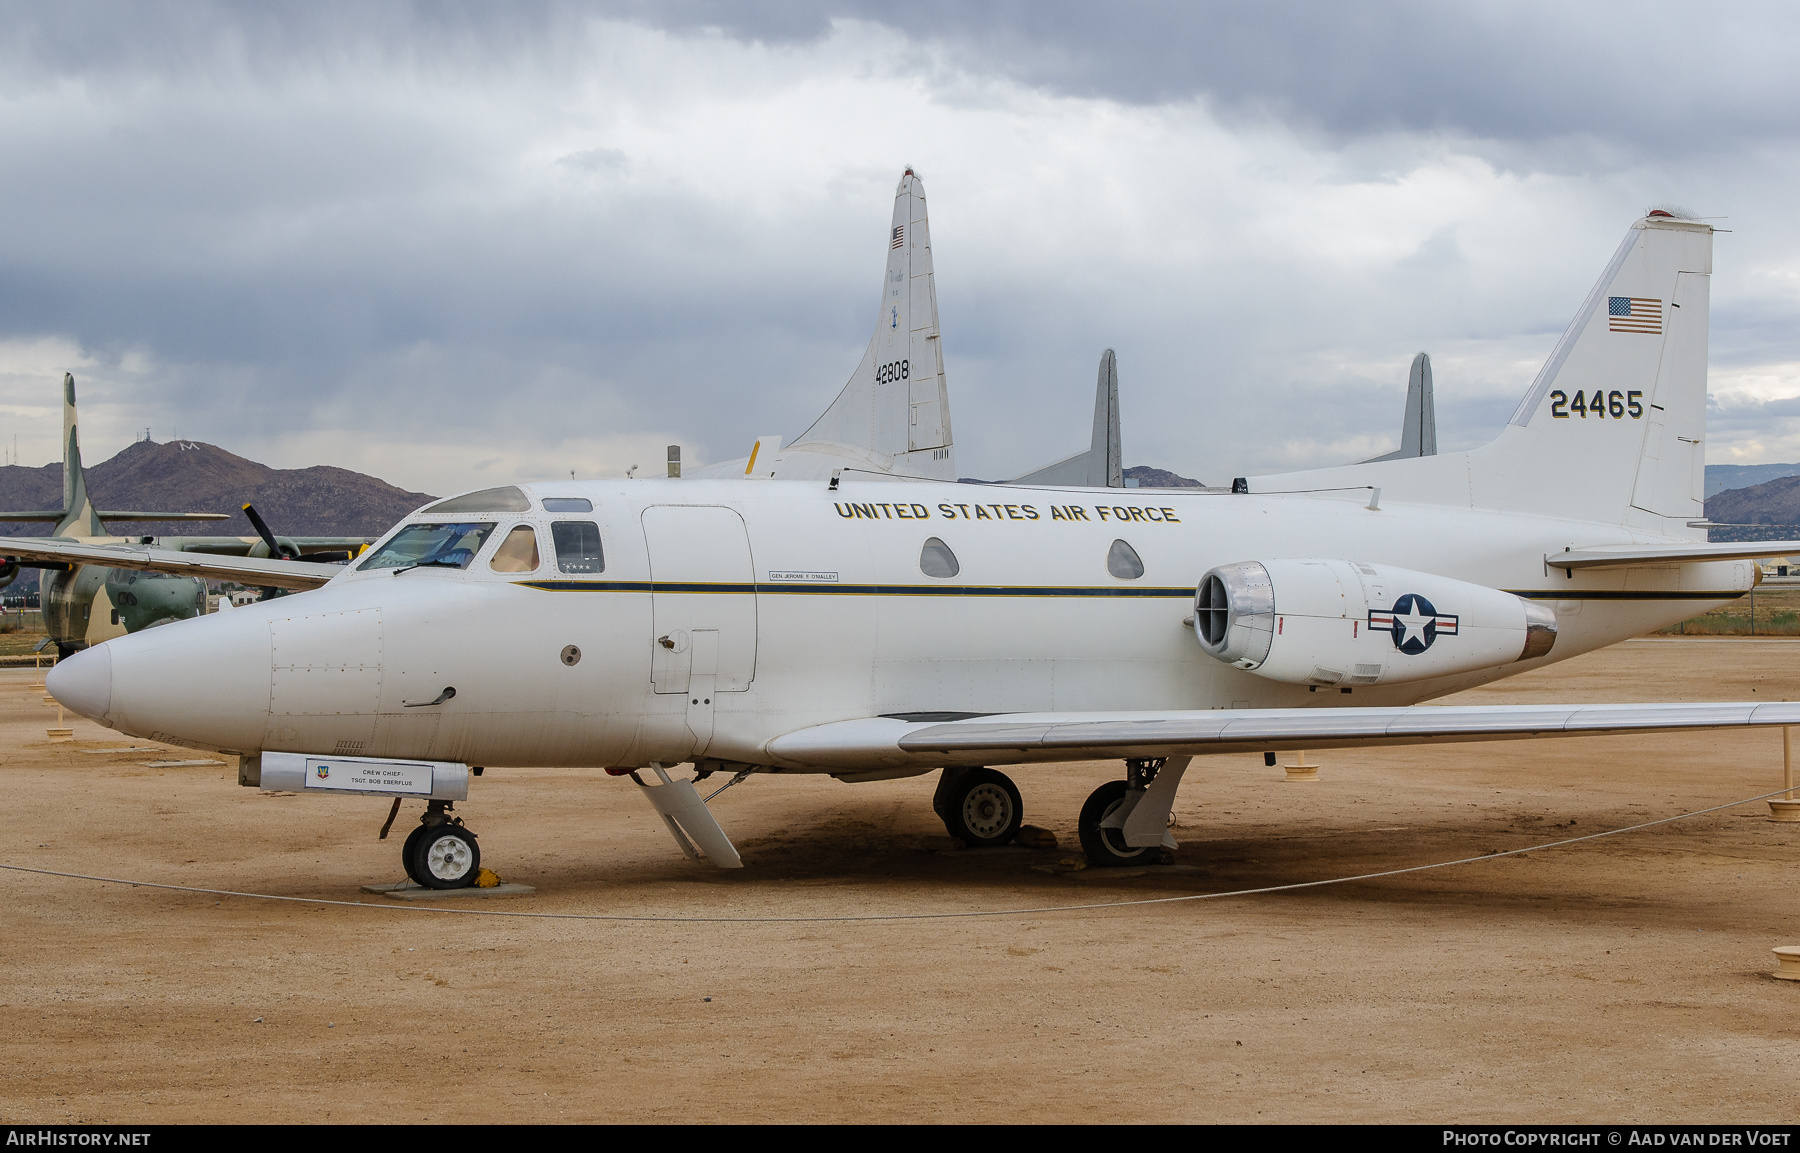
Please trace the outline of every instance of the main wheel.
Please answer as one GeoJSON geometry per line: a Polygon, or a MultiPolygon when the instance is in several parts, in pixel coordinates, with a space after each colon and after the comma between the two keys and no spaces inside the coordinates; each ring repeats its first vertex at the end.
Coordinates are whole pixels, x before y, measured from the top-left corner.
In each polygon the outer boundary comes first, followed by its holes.
{"type": "Polygon", "coordinates": [[[475,881],[480,869],[480,852],[474,835],[462,826],[445,823],[429,830],[414,844],[411,856],[413,877],[422,885],[435,889],[451,889],[469,886],[475,881]]]}
{"type": "Polygon", "coordinates": [[[402,861],[404,870],[408,878],[416,884],[424,886],[424,882],[415,867],[415,855],[417,844],[428,831],[428,827],[422,823],[415,826],[403,841],[402,850],[402,861]]]}
{"type": "Polygon", "coordinates": [[[1111,780],[1094,791],[1083,805],[1078,822],[1078,831],[1080,842],[1091,864],[1098,867],[1114,867],[1156,863],[1161,859],[1160,846],[1131,847],[1125,842],[1122,829],[1101,828],[1101,822],[1118,810],[1123,803],[1129,787],[1125,780],[1111,780]]]}
{"type": "Polygon", "coordinates": [[[979,768],[968,772],[955,779],[951,795],[945,798],[943,817],[949,833],[971,847],[994,847],[1010,843],[1017,835],[1022,823],[1022,799],[1018,789],[1006,775],[991,769],[979,768]]]}

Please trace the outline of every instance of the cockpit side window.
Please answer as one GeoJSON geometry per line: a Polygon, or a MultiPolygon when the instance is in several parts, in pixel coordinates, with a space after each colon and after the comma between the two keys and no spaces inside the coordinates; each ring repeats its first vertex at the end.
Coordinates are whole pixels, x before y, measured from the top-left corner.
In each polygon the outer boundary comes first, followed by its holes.
{"type": "Polygon", "coordinates": [[[1133,548],[1124,540],[1116,539],[1110,547],[1107,558],[1107,568],[1110,575],[1120,579],[1137,579],[1144,575],[1145,570],[1142,560],[1133,548]]]}
{"type": "Polygon", "coordinates": [[[928,539],[923,546],[919,560],[920,569],[925,575],[940,578],[955,577],[960,571],[960,563],[951,549],[944,541],[934,536],[928,539]]]}
{"type": "Polygon", "coordinates": [[[431,566],[461,569],[467,567],[495,527],[495,522],[452,522],[448,523],[420,523],[407,526],[381,546],[375,553],[357,567],[363,571],[431,566]]]}
{"type": "Polygon", "coordinates": [[[495,572],[512,573],[536,572],[540,562],[535,532],[529,524],[520,524],[511,529],[490,560],[490,569],[495,572]]]}
{"type": "Polygon", "coordinates": [[[599,574],[605,570],[600,534],[596,524],[588,521],[558,521],[552,523],[551,529],[557,557],[557,567],[560,572],[573,575],[599,574]]]}

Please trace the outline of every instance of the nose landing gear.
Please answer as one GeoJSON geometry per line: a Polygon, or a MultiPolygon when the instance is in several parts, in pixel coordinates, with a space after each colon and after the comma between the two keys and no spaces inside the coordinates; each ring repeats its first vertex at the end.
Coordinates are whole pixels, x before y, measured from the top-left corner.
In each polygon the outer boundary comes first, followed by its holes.
{"type": "Polygon", "coordinates": [[[454,802],[431,800],[421,818],[421,824],[408,835],[402,846],[402,859],[407,876],[421,886],[442,890],[466,887],[474,883],[480,872],[480,852],[475,834],[465,827],[461,819],[448,815],[454,802]]]}

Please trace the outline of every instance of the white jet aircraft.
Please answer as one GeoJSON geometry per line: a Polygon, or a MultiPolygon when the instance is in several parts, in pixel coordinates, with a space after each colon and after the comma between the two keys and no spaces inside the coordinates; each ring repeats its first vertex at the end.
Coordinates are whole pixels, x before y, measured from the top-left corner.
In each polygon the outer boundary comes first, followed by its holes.
{"type": "MultiPolygon", "coordinates": [[[[964,486],[843,474],[834,480],[567,482],[491,488],[440,501],[407,518],[349,569],[291,561],[256,565],[319,590],[110,640],[55,666],[47,687],[66,706],[124,734],[243,756],[242,784],[429,801],[402,854],[410,875],[435,888],[469,884],[480,865],[475,835],[449,813],[484,766],[597,766],[637,781],[685,850],[731,867],[739,857],[689,781],[666,771],[815,773],[855,782],[941,772],[933,803],[953,834],[976,846],[1013,838],[1024,812],[1017,787],[993,765],[1118,757],[1127,771],[1091,796],[1078,821],[1083,845],[1098,865],[1158,859],[1171,845],[1165,822],[1182,773],[1193,755],[1800,723],[1800,703],[1415,707],[1419,703],[1632,637],[1733,599],[1756,583],[1749,557],[1800,552],[1800,543],[1707,544],[1700,526],[1711,227],[1658,212],[1636,222],[1501,435],[1481,449],[1252,479],[1227,492],[964,486]]],[[[156,550],[114,549],[104,564],[151,566],[156,550]]]]}

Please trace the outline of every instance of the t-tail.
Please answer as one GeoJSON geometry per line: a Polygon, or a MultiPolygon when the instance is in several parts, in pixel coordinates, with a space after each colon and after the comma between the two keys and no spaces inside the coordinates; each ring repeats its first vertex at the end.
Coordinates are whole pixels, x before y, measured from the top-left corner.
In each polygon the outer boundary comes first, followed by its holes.
{"type": "Polygon", "coordinates": [[[1329,489],[1381,489],[1385,499],[1545,515],[1609,523],[1671,537],[1704,540],[1704,529],[1687,523],[1703,517],[1705,415],[1712,226],[1657,209],[1634,223],[1498,438],[1477,450],[1251,478],[1247,487],[1253,494],[1329,489]]]}

